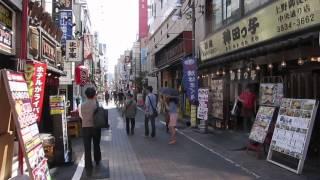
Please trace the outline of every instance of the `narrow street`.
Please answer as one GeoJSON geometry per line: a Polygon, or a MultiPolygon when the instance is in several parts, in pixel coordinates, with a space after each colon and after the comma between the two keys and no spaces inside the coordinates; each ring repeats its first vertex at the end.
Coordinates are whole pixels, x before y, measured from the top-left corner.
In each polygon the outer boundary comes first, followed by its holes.
{"type": "MultiPolygon", "coordinates": [[[[136,119],[136,127],[134,136],[128,136],[125,131],[125,124],[119,112],[113,104],[109,104],[109,121],[111,128],[103,130],[101,141],[102,159],[102,164],[98,167],[94,167],[95,170],[91,179],[114,179],[129,180],[134,179],[139,180],[174,179],[202,179],[206,180],[233,179],[239,180],[256,179],[281,179],[281,177],[286,177],[283,179],[309,179],[305,177],[301,177],[266,162],[264,168],[260,160],[259,163],[245,159],[254,159],[254,157],[244,152],[234,151],[225,152],[219,147],[209,143],[208,139],[202,138],[209,135],[196,134],[192,134],[192,137],[187,135],[193,132],[182,127],[178,132],[177,144],[173,145],[168,145],[169,134],[165,130],[165,126],[159,121],[157,121],[155,138],[145,137],[144,132],[143,112],[139,109],[136,119]],[[247,156],[242,159],[236,156],[247,156]]],[[[71,165],[61,166],[51,169],[51,174],[54,179],[87,179],[83,162],[83,147],[81,138],[73,138],[72,140],[74,163],[71,165]]]]}

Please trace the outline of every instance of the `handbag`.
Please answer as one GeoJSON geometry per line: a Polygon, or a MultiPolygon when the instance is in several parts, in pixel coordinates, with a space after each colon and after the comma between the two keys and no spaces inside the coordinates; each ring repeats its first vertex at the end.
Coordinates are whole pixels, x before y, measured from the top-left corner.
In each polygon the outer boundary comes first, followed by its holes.
{"type": "Polygon", "coordinates": [[[108,124],[106,120],[106,114],[109,114],[107,113],[106,113],[104,108],[100,106],[99,106],[98,102],[96,102],[96,106],[97,106],[94,112],[94,127],[97,128],[103,128],[107,127],[107,123],[108,124]]]}
{"type": "Polygon", "coordinates": [[[158,116],[158,112],[157,111],[153,106],[153,105],[149,96],[148,97],[149,101],[153,110],[153,116],[156,117],[158,116]]]}

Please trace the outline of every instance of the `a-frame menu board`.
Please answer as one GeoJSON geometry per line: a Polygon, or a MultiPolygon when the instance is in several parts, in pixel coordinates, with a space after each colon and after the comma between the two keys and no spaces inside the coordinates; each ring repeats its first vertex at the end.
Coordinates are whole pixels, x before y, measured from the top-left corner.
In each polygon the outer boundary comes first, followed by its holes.
{"type": "Polygon", "coordinates": [[[11,111],[15,124],[20,145],[22,149],[25,159],[29,173],[30,178],[34,180],[49,180],[51,179],[49,171],[42,144],[40,138],[39,134],[39,130],[36,121],[36,117],[32,110],[31,101],[29,96],[26,82],[22,73],[20,73],[8,70],[1,70],[0,72],[7,92],[9,103],[10,103],[11,111]]]}
{"type": "Polygon", "coordinates": [[[311,99],[294,99],[284,98],[282,100],[279,112],[272,139],[267,159],[268,161],[299,174],[302,172],[303,167],[307,152],[315,118],[318,106],[318,101],[311,99]]]}

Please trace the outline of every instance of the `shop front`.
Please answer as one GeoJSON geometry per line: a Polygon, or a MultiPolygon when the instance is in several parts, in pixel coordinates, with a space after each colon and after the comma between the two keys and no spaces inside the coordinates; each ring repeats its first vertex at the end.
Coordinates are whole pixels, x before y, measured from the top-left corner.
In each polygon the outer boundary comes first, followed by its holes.
{"type": "MultiPolygon", "coordinates": [[[[290,3],[286,1],[277,1],[234,23],[217,32],[200,43],[201,52],[200,77],[203,86],[211,89],[211,102],[212,106],[209,112],[214,120],[213,126],[217,128],[236,129],[242,129],[242,114],[232,114],[233,106],[238,96],[248,87],[256,96],[256,108],[257,116],[253,118],[252,128],[248,139],[263,143],[271,143],[268,159],[274,154],[285,156],[288,162],[300,161],[307,155],[315,155],[319,145],[319,123],[316,121],[312,129],[313,123],[317,113],[317,101],[320,97],[319,90],[320,53],[319,42],[320,19],[319,14],[320,6],[319,1],[311,0],[298,3],[290,3]],[[283,122],[282,126],[278,126],[283,119],[283,103],[288,101],[299,105],[289,107],[295,109],[293,114],[287,113],[285,118],[289,118],[289,122],[283,122]],[[301,119],[305,119],[308,123],[303,130],[304,134],[298,136],[296,129],[301,127],[293,125],[301,119]],[[289,144],[294,141],[295,137],[304,142],[299,151],[289,144]],[[268,110],[271,114],[265,123],[258,123],[262,113],[268,110]],[[306,116],[306,109],[300,106],[302,102],[312,104],[313,109],[306,116]],[[293,138],[288,137],[280,143],[278,138],[279,132],[291,134],[293,138]],[[309,139],[310,144],[308,149],[309,139]]],[[[302,167],[298,164],[296,168],[288,169],[301,174],[302,167]]]]}
{"type": "Polygon", "coordinates": [[[188,106],[189,111],[186,111],[186,104],[187,104],[182,84],[183,68],[182,63],[182,59],[186,57],[192,53],[192,44],[191,37],[192,33],[189,31],[185,31],[180,34],[174,39],[155,54],[155,64],[158,69],[159,73],[160,84],[159,86],[160,88],[164,87],[168,87],[176,89],[180,92],[180,102],[184,102],[180,104],[180,114],[184,113],[189,116],[190,112],[190,103],[188,106]]]}

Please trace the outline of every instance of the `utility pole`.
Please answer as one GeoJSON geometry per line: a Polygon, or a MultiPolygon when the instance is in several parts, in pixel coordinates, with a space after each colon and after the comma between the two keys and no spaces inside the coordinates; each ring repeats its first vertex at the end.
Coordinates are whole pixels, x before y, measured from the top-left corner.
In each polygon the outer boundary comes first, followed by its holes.
{"type": "Polygon", "coordinates": [[[195,0],[192,0],[191,9],[192,7],[192,54],[195,59],[196,54],[195,47],[196,47],[195,44],[195,24],[196,20],[195,13],[195,0]]]}

